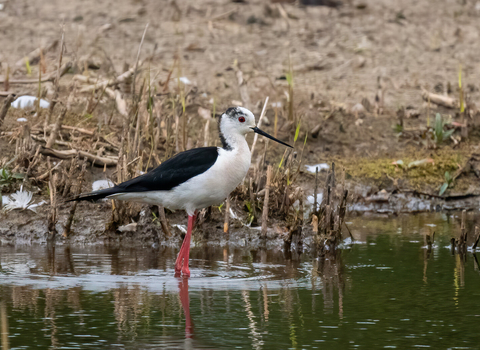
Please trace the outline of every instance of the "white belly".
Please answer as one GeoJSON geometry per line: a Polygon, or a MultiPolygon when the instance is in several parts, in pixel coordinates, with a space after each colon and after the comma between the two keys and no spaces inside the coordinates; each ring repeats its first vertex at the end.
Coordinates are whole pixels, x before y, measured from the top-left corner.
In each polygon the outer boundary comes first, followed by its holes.
{"type": "Polygon", "coordinates": [[[213,205],[217,205],[224,201],[233,190],[239,185],[246,175],[250,166],[250,153],[247,147],[247,152],[237,149],[229,151],[220,148],[218,158],[214,165],[205,172],[192,178],[169,191],[155,191],[128,193],[121,193],[110,196],[108,198],[130,201],[142,202],[153,205],[161,205],[172,210],[181,209],[186,210],[189,215],[193,214],[195,210],[204,208],[213,205]]]}

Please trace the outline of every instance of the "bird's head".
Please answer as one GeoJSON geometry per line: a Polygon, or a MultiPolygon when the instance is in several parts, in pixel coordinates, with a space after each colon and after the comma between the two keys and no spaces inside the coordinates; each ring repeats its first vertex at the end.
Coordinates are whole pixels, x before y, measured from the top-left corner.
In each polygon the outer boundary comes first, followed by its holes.
{"type": "Polygon", "coordinates": [[[222,116],[220,122],[220,129],[223,134],[231,134],[235,133],[243,135],[253,132],[262,135],[286,146],[291,147],[291,146],[277,139],[272,136],[261,130],[256,126],[255,117],[252,112],[245,108],[241,107],[232,107],[227,109],[225,113],[222,116]]]}

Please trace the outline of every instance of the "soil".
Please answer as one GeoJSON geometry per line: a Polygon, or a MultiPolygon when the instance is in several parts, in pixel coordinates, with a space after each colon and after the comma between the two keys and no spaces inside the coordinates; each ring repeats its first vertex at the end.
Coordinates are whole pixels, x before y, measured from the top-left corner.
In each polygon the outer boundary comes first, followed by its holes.
{"type": "MultiPolygon", "coordinates": [[[[140,61],[145,60],[140,76],[148,71],[158,95],[176,88],[180,76],[188,78],[190,95],[186,107],[193,147],[202,144],[203,123],[198,122],[198,106],[219,113],[232,105],[243,104],[259,116],[265,96],[278,106],[267,108],[265,131],[277,134],[280,139],[293,143],[296,125],[288,121],[288,77],[293,76],[293,108],[295,121],[301,120],[296,148],[304,164],[335,163],[337,169],[345,169],[347,185],[351,194],[352,211],[408,212],[411,201],[429,202],[409,211],[472,208],[478,207],[478,178],[476,174],[480,116],[477,110],[480,75],[477,63],[480,52],[480,8],[476,2],[449,0],[401,1],[377,0],[345,1],[341,7],[311,6],[255,0],[236,2],[224,0],[199,0],[194,2],[133,0],[129,1],[0,1],[4,6],[0,13],[0,81],[4,80],[9,66],[11,80],[38,77],[40,64],[32,61],[29,76],[25,64],[15,64],[34,49],[60,39],[62,23],[65,23],[65,60],[71,60],[75,65],[60,81],[60,100],[66,101],[74,73],[113,79],[134,65],[145,25],[149,24],[141,50],[140,61]],[[459,108],[450,109],[423,101],[422,89],[460,99],[459,74],[460,66],[463,93],[466,99],[466,117],[462,116],[459,108]],[[444,130],[456,127],[452,122],[467,124],[468,137],[457,126],[451,138],[437,143],[432,140],[433,133],[427,129],[434,126],[437,111],[449,122],[444,130]],[[447,172],[458,175],[443,195],[438,196],[447,172]],[[418,111],[418,116],[399,118],[401,108],[418,111]],[[240,73],[249,96],[242,95],[239,85],[240,73]],[[176,62],[178,67],[170,80],[169,73],[176,62]],[[273,126],[278,112],[278,132],[273,126]],[[307,139],[303,152],[302,145],[306,135],[307,139]],[[412,162],[426,160],[417,166],[412,162]],[[399,205],[404,197],[407,204],[399,205]]],[[[123,121],[111,100],[103,98],[91,116],[83,114],[89,94],[76,94],[66,124],[99,130],[118,139],[123,121]]],[[[80,204],[78,213],[87,220],[75,221],[74,232],[81,232],[83,242],[115,237],[106,235],[103,228],[111,209],[106,203],[92,211],[92,204],[80,204]]],[[[2,237],[7,241],[12,232],[28,232],[22,225],[44,232],[45,220],[41,209],[36,216],[23,212],[2,213],[2,237]]],[[[32,128],[41,124],[43,116],[11,108],[1,128],[5,133],[19,128],[18,118],[25,117],[32,128]]],[[[15,155],[15,139],[5,134],[0,140],[0,152],[3,165],[15,155]]],[[[38,84],[12,84],[7,89],[18,94],[38,95],[38,84]]],[[[59,49],[51,49],[44,56],[45,74],[55,70],[59,49]]],[[[265,163],[278,164],[284,150],[269,144],[265,163]]],[[[305,193],[313,193],[314,175],[305,171],[298,180],[305,193]]],[[[88,169],[87,182],[110,176],[114,170],[88,169]]],[[[15,190],[18,184],[2,189],[4,195],[15,190]]],[[[220,231],[213,222],[205,231],[220,231]]],[[[172,219],[182,223],[183,217],[177,213],[172,219]]],[[[121,87],[128,101],[128,87],[121,87]]],[[[160,159],[168,151],[159,149],[160,159]]],[[[36,197],[46,196],[43,188],[36,197]]],[[[45,83],[43,88],[51,88],[51,83],[45,83]]],[[[24,234],[27,241],[32,234],[24,234]]]]}

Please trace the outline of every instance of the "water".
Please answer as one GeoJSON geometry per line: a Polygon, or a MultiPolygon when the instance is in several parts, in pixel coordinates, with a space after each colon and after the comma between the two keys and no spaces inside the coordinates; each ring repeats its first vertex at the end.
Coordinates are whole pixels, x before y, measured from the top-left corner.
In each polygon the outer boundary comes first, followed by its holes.
{"type": "Polygon", "coordinates": [[[379,219],[358,218],[349,223],[357,242],[344,248],[324,261],[313,259],[307,254],[287,253],[281,250],[268,252],[207,246],[192,248],[191,279],[173,278],[173,266],[176,250],[168,248],[116,249],[93,247],[0,247],[0,315],[3,347],[13,349],[207,349],[379,349],[388,348],[479,349],[480,295],[480,276],[475,256],[469,252],[464,260],[448,250],[449,239],[459,231],[458,219],[442,215],[421,215],[379,219]],[[436,243],[431,252],[424,248],[423,234],[436,232],[436,243]]]}

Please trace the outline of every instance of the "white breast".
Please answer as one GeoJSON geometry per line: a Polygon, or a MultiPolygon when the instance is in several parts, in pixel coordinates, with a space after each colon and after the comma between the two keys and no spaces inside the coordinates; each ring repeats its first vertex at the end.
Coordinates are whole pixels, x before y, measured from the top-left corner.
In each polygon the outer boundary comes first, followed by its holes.
{"type": "Polygon", "coordinates": [[[180,208],[192,213],[194,210],[220,204],[241,182],[247,174],[250,164],[250,152],[242,152],[238,149],[227,151],[221,148],[219,148],[219,155],[215,164],[204,173],[197,176],[180,185],[171,191],[171,195],[166,197],[171,197],[171,202],[180,202],[184,204],[180,208]]]}

